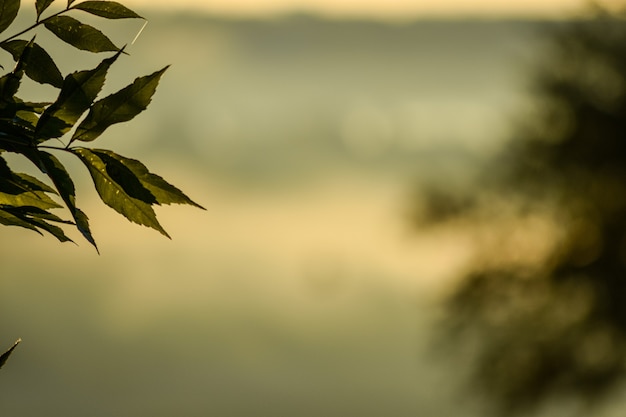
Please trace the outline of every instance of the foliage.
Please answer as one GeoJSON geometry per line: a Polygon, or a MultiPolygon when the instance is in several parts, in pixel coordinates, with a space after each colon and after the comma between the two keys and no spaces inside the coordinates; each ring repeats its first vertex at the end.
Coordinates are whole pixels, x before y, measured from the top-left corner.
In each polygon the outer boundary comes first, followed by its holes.
{"type": "Polygon", "coordinates": [[[537,114],[523,124],[509,146],[486,170],[472,196],[442,198],[441,192],[436,192],[430,220],[444,220],[432,214],[442,208],[453,218],[486,223],[497,244],[479,250],[476,263],[448,301],[453,336],[469,342],[476,361],[475,374],[472,386],[493,403],[502,415],[531,412],[537,407],[559,399],[574,400],[586,408],[585,415],[595,415],[594,408],[625,380],[626,351],[626,141],[626,22],[601,10],[593,18],[567,23],[554,35],[551,53],[537,75],[537,114]],[[530,228],[523,232],[533,237],[530,245],[510,244],[510,255],[505,248],[516,237],[501,226],[503,200],[516,207],[508,220],[512,224],[540,224],[525,221],[531,217],[551,225],[551,233],[530,228]],[[519,261],[530,251],[552,240],[541,258],[519,261]]]}
{"type": "MultiPolygon", "coordinates": [[[[15,62],[15,67],[0,78],[0,224],[23,227],[41,233],[48,232],[62,242],[71,241],[61,225],[72,225],[98,250],[90,229],[88,217],[77,205],[74,184],[70,174],[55,153],[68,154],[78,158],[87,168],[102,201],[132,222],[152,228],[169,237],[157,219],[153,206],[164,204],[187,204],[202,208],[178,189],[147,169],[140,161],[125,157],[109,150],[85,147],[86,143],[96,140],[112,125],[129,121],[146,109],[155,93],[157,86],[167,67],[148,75],[136,78],[130,85],[105,97],[99,97],[110,67],[125,53],[123,47],[118,47],[100,30],[71,16],[91,15],[106,19],[142,19],[137,13],[114,1],[84,1],[68,0],[60,11],[49,13],[55,0],[35,0],[36,20],[31,26],[0,42],[0,47],[11,55],[15,62]],[[74,48],[93,53],[114,53],[101,61],[95,68],[77,71],[63,76],[52,58],[42,46],[35,42],[35,38],[20,39],[40,26],[74,48]],[[57,98],[53,101],[40,103],[23,100],[16,95],[24,77],[59,90],[57,98]],[[28,174],[14,172],[3,157],[4,152],[12,152],[27,158],[52,184],[47,184],[28,174]],[[71,219],[65,219],[52,212],[64,206],[69,212],[71,219]]],[[[8,29],[17,17],[21,5],[19,0],[0,0],[0,34],[8,29]]]]}
{"type": "Polygon", "coordinates": [[[2,368],[7,361],[14,350],[21,341],[19,338],[14,344],[12,344],[14,345],[1,355],[0,356],[0,368],[2,368]]]}

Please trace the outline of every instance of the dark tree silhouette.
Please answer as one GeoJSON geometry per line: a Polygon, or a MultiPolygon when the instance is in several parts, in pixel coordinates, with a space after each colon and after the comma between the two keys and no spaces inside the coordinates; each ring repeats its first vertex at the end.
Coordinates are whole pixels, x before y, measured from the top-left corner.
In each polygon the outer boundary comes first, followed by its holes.
{"type": "Polygon", "coordinates": [[[563,23],[552,35],[551,52],[536,74],[537,115],[526,118],[505,150],[488,166],[479,182],[480,191],[472,190],[471,197],[447,196],[440,191],[431,193],[428,222],[463,218],[490,223],[499,243],[510,241],[500,248],[488,246],[448,300],[449,333],[471,343],[476,366],[472,386],[497,406],[496,412],[505,415],[529,413],[550,401],[572,397],[591,409],[609,396],[626,377],[626,185],[626,24],[621,18],[597,9],[591,18],[563,23]],[[511,222],[524,223],[529,217],[540,216],[550,227],[551,232],[536,230],[533,238],[537,246],[546,245],[543,256],[524,261],[524,252],[510,257],[511,250],[528,251],[528,246],[515,248],[507,229],[497,230],[504,215],[495,208],[507,200],[511,222]]]}

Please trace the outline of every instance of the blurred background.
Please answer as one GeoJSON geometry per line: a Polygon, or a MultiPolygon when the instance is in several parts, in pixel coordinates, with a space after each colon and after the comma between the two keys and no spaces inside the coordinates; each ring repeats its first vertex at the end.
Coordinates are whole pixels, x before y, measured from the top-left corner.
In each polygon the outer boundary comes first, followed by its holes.
{"type": "MultiPolygon", "coordinates": [[[[503,168],[545,153],[510,149],[514,138],[525,135],[529,118],[553,108],[537,105],[536,73],[553,58],[552,32],[581,19],[582,4],[575,2],[437,2],[314,2],[297,1],[165,2],[129,0],[122,2],[147,18],[149,25],[109,74],[107,88],[114,92],[136,78],[171,64],[149,109],[130,123],[113,127],[95,145],[141,160],[208,210],[164,206],[157,213],[173,240],[128,222],[100,202],[83,167],[62,155],[77,178],[77,203],[89,216],[101,256],[75,234],[77,246],[19,229],[2,228],[0,260],[0,333],[7,348],[20,336],[23,340],[0,377],[0,414],[16,416],[272,416],[483,416],[495,410],[524,411],[554,389],[557,401],[533,411],[538,415],[585,415],[591,405],[596,416],[619,415],[619,400],[598,401],[619,388],[623,357],[611,355],[611,379],[575,381],[561,392],[562,370],[575,368],[576,362],[543,361],[556,377],[513,378],[508,392],[467,391],[477,368],[486,382],[534,367],[532,359],[497,355],[510,350],[504,342],[482,349],[480,333],[457,350],[446,329],[470,328],[483,309],[497,312],[489,332],[507,328],[518,337],[509,343],[524,347],[525,335],[551,331],[502,319],[533,307],[503,312],[467,289],[477,276],[496,269],[516,278],[532,264],[545,275],[563,220],[558,211],[523,210],[529,194],[502,197],[501,189],[522,189],[521,183],[499,182],[517,176],[503,168]],[[479,370],[496,361],[503,372],[494,376],[479,370]],[[540,395],[523,395],[527,386],[539,387],[540,395]],[[485,252],[499,262],[485,261],[485,252]],[[578,394],[593,392],[586,401],[578,394]]],[[[38,41],[47,46],[64,73],[91,67],[102,58],[78,54],[42,33],[38,41]]],[[[143,22],[97,22],[117,44],[131,43],[143,22]]],[[[621,83],[592,88],[594,100],[621,115],[621,83]],[[608,106],[602,97],[620,101],[608,106]]],[[[613,353],[623,340],[604,330],[587,341],[593,359],[597,343],[613,353]]],[[[51,92],[39,86],[24,85],[24,98],[43,99],[51,92]]],[[[586,223],[580,227],[588,248],[597,229],[586,223]]],[[[578,118],[568,107],[557,119],[560,127],[578,118]]],[[[564,297],[576,304],[582,286],[572,284],[564,297]]],[[[505,292],[525,295],[524,291],[491,285],[496,300],[505,292]]],[[[556,294],[540,284],[532,294],[556,294]]],[[[16,157],[11,166],[34,172],[16,157]]],[[[602,325],[623,313],[609,311],[602,325]]],[[[588,317],[588,309],[575,309],[575,317],[588,317]]],[[[6,53],[1,63],[10,69],[11,57],[6,53]]],[[[619,187],[599,194],[621,195],[619,187]]],[[[545,317],[533,310],[535,324],[545,317]]],[[[557,349],[576,349],[566,342],[557,349]]]]}

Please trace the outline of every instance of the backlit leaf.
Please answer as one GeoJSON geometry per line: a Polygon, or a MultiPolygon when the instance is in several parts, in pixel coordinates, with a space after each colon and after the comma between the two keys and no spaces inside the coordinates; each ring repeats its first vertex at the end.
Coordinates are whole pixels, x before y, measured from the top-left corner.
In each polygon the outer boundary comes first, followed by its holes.
{"type": "Polygon", "coordinates": [[[90,230],[88,218],[81,210],[76,207],[75,198],[75,186],[69,174],[59,160],[53,155],[42,151],[40,154],[40,159],[47,175],[53,182],[63,200],[67,206],[75,222],[78,229],[88,242],[89,241],[97,250],[97,246],[90,230]]]}
{"type": "MultiPolygon", "coordinates": [[[[150,204],[143,201],[128,194],[124,186],[126,186],[130,189],[127,184],[121,184],[114,180],[108,172],[105,162],[94,153],[89,150],[82,148],[74,148],[71,151],[78,156],[88,169],[93,180],[96,189],[102,201],[132,222],[152,228],[169,237],[157,220],[156,215],[150,204]]],[[[117,181],[131,181],[130,178],[117,177],[117,181]]]]}
{"type": "Polygon", "coordinates": [[[85,11],[92,14],[109,19],[141,18],[138,14],[119,3],[114,1],[83,1],[72,8],[85,11]]]}
{"type": "Polygon", "coordinates": [[[11,24],[15,19],[18,13],[20,6],[20,0],[0,0],[0,32],[5,31],[11,24]]]}
{"type": "MultiPolygon", "coordinates": [[[[33,42],[30,46],[32,48],[25,63],[24,69],[27,76],[37,82],[44,84],[49,84],[55,87],[60,88],[63,82],[62,74],[50,56],[42,47],[33,42]]],[[[29,45],[29,42],[22,40],[14,40],[0,44],[1,47],[12,54],[13,58],[17,61],[20,57],[25,48],[29,45]]]]}
{"type": "Polygon", "coordinates": [[[56,194],[55,190],[46,184],[34,177],[24,173],[12,173],[23,187],[27,187],[28,190],[41,191],[48,193],[56,194]]]}
{"type": "Polygon", "coordinates": [[[38,20],[41,15],[54,1],[55,0],[36,0],[36,2],[35,7],[36,5],[37,18],[38,20]]]}
{"type": "Polygon", "coordinates": [[[133,174],[141,183],[155,198],[158,204],[187,204],[204,209],[204,208],[193,201],[180,190],[166,181],[161,177],[150,172],[144,164],[137,160],[125,157],[108,150],[92,149],[102,160],[105,156],[111,158],[131,171],[133,174]]]}
{"type": "Polygon", "coordinates": [[[88,114],[75,131],[72,140],[88,141],[92,141],[99,137],[107,128],[114,124],[128,121],[132,119],[147,108],[155,91],[161,77],[168,67],[167,67],[150,75],[138,78],[130,85],[121,90],[102,99],[95,103],[88,114]]]}
{"type": "Polygon", "coordinates": [[[0,206],[21,207],[30,206],[45,210],[52,208],[62,207],[49,197],[46,193],[54,193],[54,190],[46,184],[31,176],[26,174],[12,172],[4,159],[0,157],[0,206]]]}
{"type": "Polygon", "coordinates": [[[62,40],[78,49],[93,52],[119,51],[119,48],[115,46],[107,36],[97,29],[89,25],[83,23],[69,16],[56,16],[46,19],[44,25],[49,30],[62,40]]]}
{"type": "Polygon", "coordinates": [[[68,75],[64,80],[57,100],[44,111],[36,127],[35,134],[36,139],[47,139],[60,137],[71,129],[84,112],[88,110],[103,87],[108,69],[120,55],[121,51],[112,57],[104,60],[93,70],[80,71],[68,75]]]}
{"type": "Polygon", "coordinates": [[[46,231],[51,234],[55,237],[61,242],[73,242],[64,232],[60,227],[53,225],[47,222],[41,218],[37,216],[25,216],[24,219],[26,222],[30,223],[35,226],[46,231]]]}
{"type": "Polygon", "coordinates": [[[36,231],[41,234],[38,229],[46,231],[54,236],[61,242],[73,241],[66,236],[63,230],[59,227],[48,222],[51,221],[59,223],[73,224],[70,222],[64,221],[57,216],[43,210],[33,207],[26,206],[17,208],[11,207],[1,207],[2,213],[0,213],[2,220],[6,221],[8,219],[7,223],[11,222],[11,225],[25,227],[36,231]]]}
{"type": "Polygon", "coordinates": [[[62,207],[43,192],[37,191],[24,191],[15,193],[13,192],[5,192],[0,189],[0,205],[15,207],[21,207],[30,206],[40,208],[45,210],[53,208],[59,208],[62,207]]]}
{"type": "Polygon", "coordinates": [[[0,207],[0,224],[7,226],[17,226],[29,229],[34,231],[40,234],[42,234],[35,226],[19,217],[0,207]]]}

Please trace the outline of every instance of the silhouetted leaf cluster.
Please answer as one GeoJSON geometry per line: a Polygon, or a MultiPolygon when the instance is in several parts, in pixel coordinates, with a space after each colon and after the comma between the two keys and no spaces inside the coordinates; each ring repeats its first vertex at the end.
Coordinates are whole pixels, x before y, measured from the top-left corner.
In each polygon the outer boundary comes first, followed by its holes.
{"type": "MultiPolygon", "coordinates": [[[[61,10],[44,17],[55,0],[36,0],[36,23],[1,42],[0,47],[9,53],[15,61],[14,69],[0,77],[0,224],[24,227],[38,232],[47,231],[62,242],[71,241],[60,225],[74,224],[87,241],[96,246],[86,214],[77,207],[74,184],[70,175],[62,163],[53,153],[59,151],[74,155],[87,167],[100,198],[109,206],[132,222],[150,227],[168,236],[156,217],[153,206],[164,204],[188,204],[200,207],[177,188],[151,172],[139,161],[122,156],[109,150],[87,148],[76,144],[94,141],[112,125],[129,121],[147,108],[167,67],[146,76],[140,77],[124,88],[105,97],[99,97],[109,69],[125,52],[97,28],[82,22],[69,14],[89,14],[107,19],[142,19],[137,13],[114,1],[68,1],[61,10]],[[32,39],[18,39],[40,25],[73,48],[94,53],[115,52],[112,56],[103,59],[95,68],[73,72],[64,76],[46,50],[32,39]],[[17,95],[21,82],[25,76],[38,83],[50,85],[60,91],[53,102],[35,103],[22,100],[17,95]],[[2,152],[11,152],[23,155],[51,180],[52,187],[27,174],[13,172],[2,156],[2,152]],[[65,220],[50,211],[63,207],[56,199],[61,199],[71,216],[71,220],[65,220]],[[51,146],[49,141],[56,143],[65,137],[67,141],[63,146],[51,146]]],[[[20,8],[20,0],[0,0],[0,33],[8,29],[14,21],[20,8]]]]}

